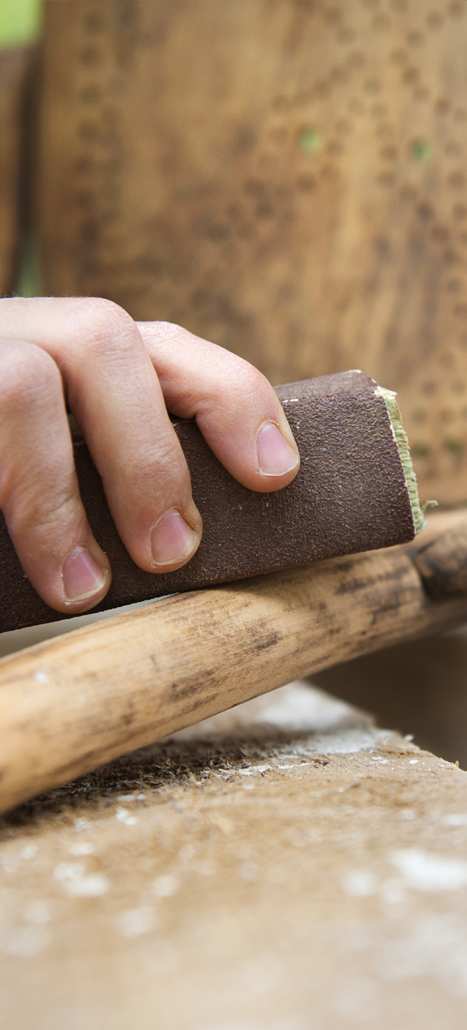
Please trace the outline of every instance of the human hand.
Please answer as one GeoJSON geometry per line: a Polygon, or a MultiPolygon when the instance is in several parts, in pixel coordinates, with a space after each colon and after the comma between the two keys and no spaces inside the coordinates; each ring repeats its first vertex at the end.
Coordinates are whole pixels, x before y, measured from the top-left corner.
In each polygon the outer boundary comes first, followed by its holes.
{"type": "Polygon", "coordinates": [[[166,410],[182,418],[195,418],[208,445],[231,474],[248,489],[265,492],[283,488],[298,472],[299,456],[293,436],[275,392],[260,372],[243,359],[166,321],[137,323],[114,302],[95,298],[0,299],[0,505],[13,543],[26,575],[42,598],[55,610],[75,615],[94,607],[106,594],[112,577],[109,562],[93,536],[80,498],[66,408],[68,402],[103,481],[108,504],[121,539],[135,563],[147,572],[168,573],[187,563],[199,547],[203,522],[192,498],[189,469],[166,410]]]}

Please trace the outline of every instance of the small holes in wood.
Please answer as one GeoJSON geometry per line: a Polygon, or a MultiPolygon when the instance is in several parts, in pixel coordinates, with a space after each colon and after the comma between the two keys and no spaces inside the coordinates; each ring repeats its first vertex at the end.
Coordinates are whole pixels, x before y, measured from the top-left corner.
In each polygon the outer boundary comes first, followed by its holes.
{"type": "Polygon", "coordinates": [[[86,14],[83,20],[85,30],[91,33],[97,33],[103,31],[107,25],[105,19],[101,14],[96,11],[93,11],[86,14]]]}
{"type": "Polygon", "coordinates": [[[313,176],[307,175],[302,175],[297,178],[297,189],[303,192],[309,192],[313,190],[317,185],[316,180],[313,176]]]}
{"type": "Polygon", "coordinates": [[[102,52],[94,48],[89,47],[82,50],[80,57],[81,63],[87,67],[95,68],[101,65],[103,60],[103,56],[102,52]]]}
{"type": "Polygon", "coordinates": [[[391,25],[391,21],[387,15],[381,13],[375,16],[372,22],[372,27],[377,31],[384,31],[389,29],[391,25]]]}
{"type": "Polygon", "coordinates": [[[396,49],[390,54],[390,59],[394,64],[399,65],[404,65],[409,58],[409,54],[405,50],[401,49],[396,49]]]}
{"type": "Polygon", "coordinates": [[[373,77],[366,80],[363,87],[365,92],[370,95],[374,95],[379,92],[381,88],[381,84],[379,80],[373,77]]]}
{"type": "Polygon", "coordinates": [[[465,4],[459,0],[453,0],[449,5],[448,10],[449,14],[453,17],[461,17],[465,12],[465,4]]]}
{"type": "Polygon", "coordinates": [[[432,238],[439,242],[446,242],[449,238],[449,233],[446,227],[441,225],[434,225],[431,231],[432,238]]]}
{"type": "Polygon", "coordinates": [[[329,153],[333,156],[339,156],[343,153],[345,149],[341,140],[335,139],[337,140],[331,140],[328,145],[327,149],[329,153]]]}
{"type": "Polygon", "coordinates": [[[364,66],[366,62],[366,58],[363,53],[358,51],[354,51],[349,54],[347,59],[349,66],[356,69],[360,68],[364,66]]]}
{"type": "Polygon", "coordinates": [[[99,103],[102,97],[102,92],[100,88],[96,86],[90,86],[83,88],[80,94],[80,99],[83,103],[92,105],[99,103]]]}
{"type": "Polygon", "coordinates": [[[388,188],[392,186],[395,181],[395,175],[391,172],[383,171],[376,175],[375,180],[377,184],[383,187],[388,188]]]}
{"type": "Polygon", "coordinates": [[[456,170],[449,175],[447,181],[449,187],[455,189],[461,189],[465,186],[466,180],[465,174],[461,170],[456,170]]]}
{"type": "Polygon", "coordinates": [[[453,354],[449,351],[443,351],[440,353],[438,353],[437,358],[439,364],[444,368],[448,369],[454,367],[455,361],[453,354]]]}
{"type": "Polygon", "coordinates": [[[352,98],[348,104],[348,108],[351,113],[356,114],[362,114],[365,110],[365,106],[362,101],[358,98],[352,98]]]}
{"type": "Polygon", "coordinates": [[[380,155],[383,160],[392,162],[397,160],[397,156],[398,156],[396,147],[389,145],[381,148],[380,151],[380,155]]]}
{"type": "Polygon", "coordinates": [[[419,76],[419,72],[417,68],[412,66],[405,69],[402,73],[402,81],[405,83],[412,84],[418,81],[419,76]]]}
{"type": "Polygon", "coordinates": [[[347,45],[354,41],[356,35],[354,31],[348,27],[344,27],[337,32],[336,37],[337,42],[342,45],[347,45]]]}
{"type": "Polygon", "coordinates": [[[340,118],[336,123],[335,128],[337,133],[343,135],[348,135],[351,131],[351,125],[347,119],[340,118]]]}
{"type": "Polygon", "coordinates": [[[422,201],[417,208],[417,212],[419,216],[422,221],[427,221],[431,219],[434,214],[433,207],[426,201],[422,201]]]}

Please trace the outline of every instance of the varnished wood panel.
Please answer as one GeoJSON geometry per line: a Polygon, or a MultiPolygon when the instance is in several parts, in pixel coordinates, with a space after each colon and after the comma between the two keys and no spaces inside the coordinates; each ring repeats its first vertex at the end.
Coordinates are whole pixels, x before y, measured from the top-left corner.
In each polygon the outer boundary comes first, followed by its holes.
{"type": "Polygon", "coordinates": [[[48,293],[99,293],[116,299],[137,317],[173,320],[248,357],[276,383],[357,366],[398,392],[414,450],[422,495],[450,502],[467,499],[467,172],[467,81],[465,75],[467,10],[462,0],[144,0],[54,0],[47,8],[42,115],[42,166],[39,187],[44,280],[48,293]]]}

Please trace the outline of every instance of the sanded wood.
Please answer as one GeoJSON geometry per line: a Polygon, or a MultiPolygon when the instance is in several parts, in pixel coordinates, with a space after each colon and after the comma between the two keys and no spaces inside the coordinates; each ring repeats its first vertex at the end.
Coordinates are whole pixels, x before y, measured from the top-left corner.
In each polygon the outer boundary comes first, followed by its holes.
{"type": "MultiPolygon", "coordinates": [[[[415,544],[319,563],[312,569],[298,570],[169,598],[35,646],[0,662],[0,810],[5,810],[31,796],[99,766],[105,762],[300,676],[398,641],[461,623],[467,618],[467,596],[439,601],[428,600],[413,560],[415,544]]],[[[432,522],[429,532],[435,535],[465,516],[454,514],[432,522]]]]}
{"type": "Polygon", "coordinates": [[[0,985],[4,1026],[11,1030],[250,1030],[345,1030],[360,1025],[375,1030],[459,1030],[465,1023],[467,883],[467,774],[394,734],[371,727],[367,718],[304,686],[292,685],[228,714],[201,727],[190,739],[166,741],[32,802],[0,820],[0,985]]]}
{"type": "Polygon", "coordinates": [[[46,5],[46,41],[42,109],[41,166],[38,188],[45,289],[50,293],[100,293],[122,303],[136,317],[169,319],[246,356],[277,383],[357,366],[398,393],[414,449],[421,494],[449,503],[467,500],[467,277],[466,77],[467,9],[463,0],[321,0],[193,0],[106,2],[56,0],[46,5]]]}
{"type": "Polygon", "coordinates": [[[424,580],[425,586],[433,596],[444,596],[448,594],[459,593],[467,591],[467,522],[460,524],[420,550],[416,558],[417,567],[424,580]]]}
{"type": "Polygon", "coordinates": [[[32,58],[32,50],[23,46],[0,52],[0,296],[10,295],[17,282],[21,224],[21,182],[23,169],[24,143],[24,136],[26,128],[26,94],[32,58]]]}

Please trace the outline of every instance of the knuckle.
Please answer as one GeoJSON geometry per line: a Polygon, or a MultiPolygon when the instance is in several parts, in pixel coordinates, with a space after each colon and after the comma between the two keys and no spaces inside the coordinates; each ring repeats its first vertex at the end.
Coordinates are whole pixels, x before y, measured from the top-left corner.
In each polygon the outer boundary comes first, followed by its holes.
{"type": "Polygon", "coordinates": [[[242,365],[238,367],[238,377],[242,384],[242,390],[248,394],[257,396],[259,393],[264,394],[273,394],[274,392],[272,387],[264,375],[255,367],[246,361],[242,361],[242,365]]]}
{"type": "Polygon", "coordinates": [[[60,373],[53,359],[44,351],[40,348],[27,345],[23,347],[9,347],[2,351],[0,366],[1,370],[0,381],[0,405],[3,413],[13,410],[18,410],[32,405],[37,406],[53,390],[61,387],[61,378],[60,373]]]}
{"type": "Polygon", "coordinates": [[[178,324],[163,320],[159,320],[154,323],[156,328],[160,335],[161,335],[168,339],[183,339],[193,336],[190,332],[178,324]]]}
{"type": "Polygon", "coordinates": [[[173,440],[169,439],[162,441],[158,441],[157,449],[153,449],[133,455],[126,469],[126,473],[131,481],[139,483],[152,492],[156,483],[158,491],[161,486],[161,479],[174,481],[180,481],[186,471],[186,463],[179,443],[175,435],[173,440]]]}
{"type": "Polygon", "coordinates": [[[56,539],[62,535],[64,531],[74,529],[79,518],[80,500],[76,490],[72,484],[57,491],[44,492],[42,483],[30,483],[23,483],[23,490],[19,483],[16,488],[9,513],[9,529],[18,539],[33,535],[35,539],[41,538],[56,539]]]}
{"type": "Polygon", "coordinates": [[[87,358],[98,357],[110,357],[117,356],[121,353],[125,356],[140,343],[139,336],[134,322],[130,315],[118,304],[104,298],[88,298],[86,303],[81,305],[75,317],[75,335],[81,356],[85,352],[87,358]]]}

